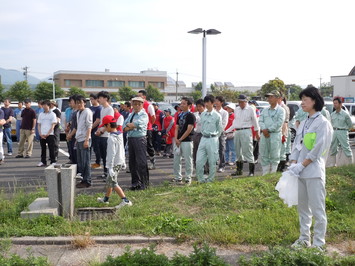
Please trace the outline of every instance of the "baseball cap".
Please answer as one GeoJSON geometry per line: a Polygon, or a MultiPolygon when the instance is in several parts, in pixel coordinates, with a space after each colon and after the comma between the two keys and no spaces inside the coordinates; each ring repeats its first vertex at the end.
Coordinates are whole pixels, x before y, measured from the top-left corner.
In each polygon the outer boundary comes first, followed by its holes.
{"type": "Polygon", "coordinates": [[[103,127],[105,125],[113,122],[117,122],[117,118],[116,120],[113,116],[109,115],[105,115],[107,116],[104,116],[102,121],[103,121],[101,125],[98,127],[103,127]]]}
{"type": "Polygon", "coordinates": [[[168,108],[163,111],[168,112],[172,113],[171,112],[171,110],[172,109],[168,108]]]}
{"type": "Polygon", "coordinates": [[[234,110],[236,107],[234,103],[230,103],[227,105],[225,106],[228,107],[234,110]]]}
{"type": "Polygon", "coordinates": [[[273,90],[270,92],[265,94],[265,97],[270,96],[274,96],[278,98],[281,96],[279,92],[280,91],[274,90],[273,90]]]}

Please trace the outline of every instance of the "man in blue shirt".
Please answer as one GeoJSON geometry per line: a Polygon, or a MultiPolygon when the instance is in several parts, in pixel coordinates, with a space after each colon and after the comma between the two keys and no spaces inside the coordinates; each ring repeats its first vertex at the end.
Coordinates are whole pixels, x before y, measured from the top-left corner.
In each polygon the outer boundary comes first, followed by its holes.
{"type": "Polygon", "coordinates": [[[8,107],[10,106],[10,101],[9,99],[5,99],[4,102],[4,107],[0,108],[3,110],[4,114],[4,118],[6,123],[3,126],[4,136],[6,139],[8,151],[8,155],[11,156],[13,151],[12,148],[11,126],[11,122],[14,115],[12,108],[8,107]]]}
{"type": "Polygon", "coordinates": [[[97,130],[101,120],[100,121],[100,116],[102,107],[99,104],[97,94],[90,94],[90,100],[92,105],[90,108],[93,114],[93,122],[91,134],[91,139],[92,141],[90,153],[90,158],[92,153],[92,149],[94,150],[95,156],[95,163],[91,164],[91,168],[99,168],[100,166],[101,152],[100,154],[99,139],[100,137],[95,134],[97,130]]]}
{"type": "Polygon", "coordinates": [[[148,115],[143,108],[144,99],[140,97],[136,97],[132,99],[133,111],[124,122],[123,127],[122,126],[124,132],[127,132],[128,139],[129,157],[129,168],[131,172],[132,184],[131,190],[144,190],[149,184],[149,174],[147,160],[146,158],[147,142],[146,136],[147,132],[148,115]]]}

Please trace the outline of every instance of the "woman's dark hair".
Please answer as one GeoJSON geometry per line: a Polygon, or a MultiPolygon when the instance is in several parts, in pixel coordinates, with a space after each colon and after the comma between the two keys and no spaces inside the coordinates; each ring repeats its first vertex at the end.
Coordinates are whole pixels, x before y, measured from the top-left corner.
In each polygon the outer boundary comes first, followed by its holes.
{"type": "Polygon", "coordinates": [[[216,100],[220,101],[222,104],[226,101],[225,100],[223,96],[216,96],[215,99],[216,100]]]}
{"type": "Polygon", "coordinates": [[[100,91],[97,95],[98,99],[100,97],[106,98],[108,102],[110,99],[110,94],[106,91],[100,91]]]}
{"type": "Polygon", "coordinates": [[[303,96],[309,97],[315,101],[314,107],[313,108],[317,111],[321,111],[323,108],[324,104],[324,100],[322,96],[320,94],[317,88],[316,88],[312,85],[308,85],[306,89],[302,90],[299,95],[299,97],[301,100],[303,96]]]}
{"type": "Polygon", "coordinates": [[[215,99],[216,98],[212,95],[207,95],[204,97],[204,101],[205,103],[208,102],[214,103],[215,99]]]}

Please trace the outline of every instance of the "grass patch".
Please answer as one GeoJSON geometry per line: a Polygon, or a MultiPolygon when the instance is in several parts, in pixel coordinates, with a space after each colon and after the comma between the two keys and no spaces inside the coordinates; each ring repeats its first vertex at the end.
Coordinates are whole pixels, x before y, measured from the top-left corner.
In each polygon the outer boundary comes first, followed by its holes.
{"type": "MultiPolygon", "coordinates": [[[[278,196],[278,192],[274,188],[281,174],[273,174],[263,177],[259,177],[232,179],[206,184],[183,187],[173,187],[165,184],[142,191],[136,192],[126,191],[127,196],[134,203],[133,207],[122,209],[111,218],[82,222],[75,220],[69,221],[59,217],[42,217],[32,220],[25,220],[20,218],[20,212],[36,198],[45,196],[45,192],[41,191],[27,195],[19,192],[11,202],[0,197],[0,237],[20,236],[29,235],[35,236],[84,235],[88,232],[92,235],[108,235],[117,234],[132,235],[140,234],[148,236],[160,235],[177,237],[182,240],[189,239],[219,244],[245,244],[288,245],[298,238],[299,230],[297,208],[288,208],[278,196]]],[[[355,221],[355,166],[347,166],[327,169],[327,208],[328,222],[327,241],[335,243],[344,240],[354,239],[355,221]]],[[[87,195],[81,194],[75,200],[76,207],[96,207],[103,206],[95,200],[98,195],[87,195]]],[[[115,206],[120,202],[116,195],[111,198],[110,206],[115,206]]]]}

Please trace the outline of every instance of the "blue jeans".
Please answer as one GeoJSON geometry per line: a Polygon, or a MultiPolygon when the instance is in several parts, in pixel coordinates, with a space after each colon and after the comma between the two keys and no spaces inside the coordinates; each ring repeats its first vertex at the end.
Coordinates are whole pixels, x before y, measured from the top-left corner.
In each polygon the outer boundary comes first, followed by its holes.
{"type": "Polygon", "coordinates": [[[104,173],[105,174],[109,173],[108,172],[108,169],[106,167],[106,163],[107,147],[107,143],[108,137],[100,137],[98,138],[99,142],[99,145],[101,158],[103,163],[104,173]]]}
{"type": "Polygon", "coordinates": [[[97,136],[96,137],[95,132],[91,134],[92,146],[91,144],[90,155],[91,156],[93,150],[95,154],[95,162],[96,164],[100,164],[101,155],[100,152],[100,147],[99,138],[101,138],[97,136]]]}
{"type": "Polygon", "coordinates": [[[234,143],[234,139],[227,139],[226,142],[225,159],[226,162],[230,162],[235,163],[236,159],[236,155],[234,143]]]}
{"type": "MultiPolygon", "coordinates": [[[[19,144],[20,140],[20,133],[21,123],[22,121],[17,120],[16,123],[16,133],[17,141],[19,144]]],[[[36,129],[37,131],[37,126],[36,129]]]]}
{"type": "Polygon", "coordinates": [[[84,141],[80,142],[77,142],[77,162],[78,172],[81,173],[82,179],[83,177],[83,182],[85,182],[89,184],[91,184],[91,177],[90,158],[90,153],[91,139],[89,142],[89,146],[88,148],[84,148],[84,141]]]}
{"type": "Polygon", "coordinates": [[[7,128],[5,128],[3,129],[4,135],[4,136],[6,139],[8,151],[8,153],[12,153],[12,144],[11,131],[11,127],[7,128]]]}

